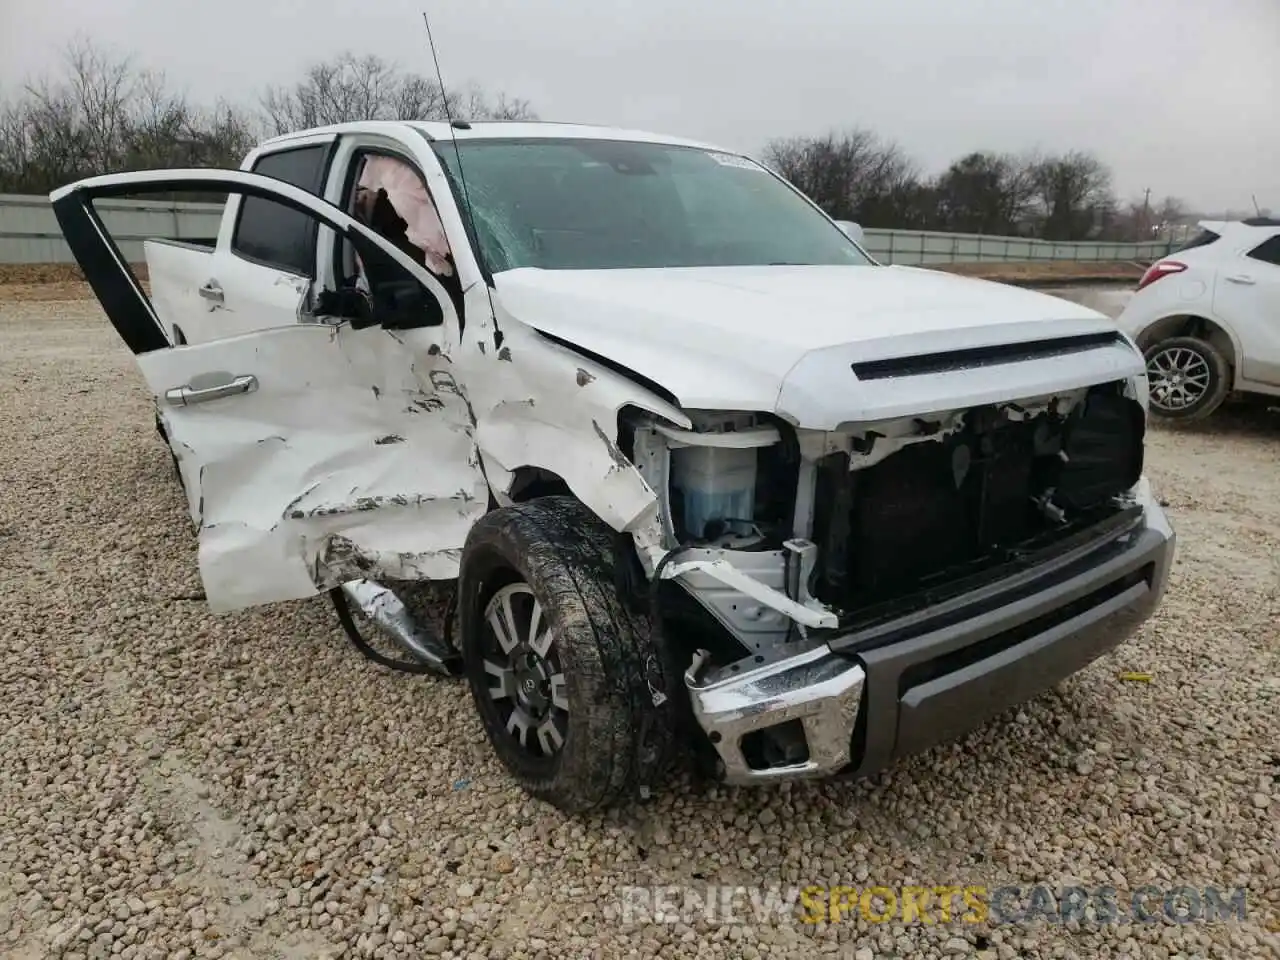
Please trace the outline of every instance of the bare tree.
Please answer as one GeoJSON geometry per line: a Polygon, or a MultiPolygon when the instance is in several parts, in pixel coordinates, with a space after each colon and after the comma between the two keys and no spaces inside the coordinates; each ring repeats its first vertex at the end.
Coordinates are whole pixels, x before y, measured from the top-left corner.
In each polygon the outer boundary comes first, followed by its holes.
{"type": "Polygon", "coordinates": [[[125,128],[133,80],[127,60],[115,57],[95,47],[90,41],[78,37],[64,52],[64,74],[59,80],[41,76],[26,83],[20,95],[5,104],[0,132],[0,189],[43,192],[60,183],[89,173],[119,168],[122,158],[122,135],[125,128]]]}
{"type": "Polygon", "coordinates": [[[224,101],[219,101],[210,108],[196,112],[186,135],[187,163],[197,166],[236,167],[261,138],[258,122],[249,112],[224,101]]]}
{"type": "Polygon", "coordinates": [[[131,60],[107,52],[79,38],[67,47],[61,73],[32,79],[0,105],[0,191],[42,193],[83,176],[124,169],[141,169],[180,165],[235,167],[260,136],[252,117],[243,110],[221,102],[207,109],[191,105],[185,94],[171,90],[164,75],[134,68],[131,60]]]}
{"type": "Polygon", "coordinates": [[[1188,204],[1179,197],[1171,196],[1165,196],[1156,208],[1155,217],[1155,224],[1160,227],[1166,227],[1181,223],[1189,216],[1188,204]]]}
{"type": "Polygon", "coordinates": [[[866,226],[904,227],[920,221],[920,207],[927,190],[921,182],[916,166],[897,144],[882,141],[870,131],[856,128],[842,133],[830,133],[821,137],[804,137],[776,140],[766,144],[764,160],[836,219],[855,219],[866,226]]]}
{"type": "Polygon", "coordinates": [[[330,61],[314,64],[294,86],[268,89],[261,99],[259,116],[222,101],[211,107],[194,106],[183,92],[176,91],[162,74],[136,68],[131,58],[117,55],[80,37],[66,47],[61,71],[35,78],[0,100],[0,191],[42,193],[80,177],[109,171],[177,166],[236,166],[263,133],[273,134],[356,119],[533,118],[529,102],[502,94],[492,99],[475,83],[446,94],[434,80],[401,70],[376,56],[345,53],[330,61]]]}
{"type": "Polygon", "coordinates": [[[1030,173],[1025,163],[1012,156],[983,152],[973,152],[954,162],[936,181],[934,187],[937,201],[936,224],[940,229],[964,232],[1009,235],[1019,233],[1033,192],[1030,173]]]}
{"type": "Polygon", "coordinates": [[[124,149],[124,166],[133,169],[157,168],[172,163],[175,144],[181,141],[192,128],[193,115],[184,95],[169,93],[162,73],[145,72],[140,75],[136,87],[136,95],[127,125],[121,137],[124,149]]]}
{"type": "Polygon", "coordinates": [[[535,115],[527,101],[509,98],[503,93],[492,103],[482,89],[474,84],[457,91],[444,91],[437,81],[414,73],[407,73],[373,54],[360,57],[346,51],[331,61],[311,65],[302,79],[290,87],[271,88],[262,96],[261,106],[268,127],[275,135],[312,127],[359,120],[439,120],[451,115],[460,119],[528,119],[535,115]]]}
{"type": "Polygon", "coordinates": [[[65,55],[69,75],[68,84],[70,95],[87,143],[88,153],[84,160],[94,169],[107,170],[118,168],[136,80],[131,61],[128,57],[119,57],[97,47],[86,38],[79,37],[70,44],[65,55]]]}
{"type": "MultiPolygon", "coordinates": [[[[236,166],[260,136],[361,119],[536,119],[530,102],[501,93],[492,95],[474,83],[446,90],[432,77],[404,70],[377,56],[347,52],[310,66],[294,85],[266,89],[255,114],[225,102],[202,108],[171,87],[163,75],[137,68],[133,61],[78,37],[66,48],[61,72],[32,79],[0,100],[0,191],[42,193],[80,177],[114,170],[184,166],[236,166]]],[[[1141,225],[1136,222],[1133,206],[1119,207],[1110,192],[1110,172],[1098,158],[1083,152],[1021,158],[978,151],[962,157],[935,179],[927,179],[899,145],[862,128],[773,141],[766,146],[765,160],[836,218],[852,219],[871,227],[946,229],[992,233],[1035,233],[1052,239],[1071,240],[1098,237],[1134,238],[1150,232],[1147,223],[1174,223],[1184,217],[1185,204],[1167,196],[1141,225]]]]}
{"type": "Polygon", "coordinates": [[[1131,199],[1119,207],[1111,230],[1106,238],[1129,241],[1147,241],[1160,237],[1167,237],[1175,232],[1183,232],[1189,220],[1196,218],[1182,199],[1169,195],[1155,203],[1151,202],[1150,191],[1146,191],[1143,196],[1131,199]]]}
{"type": "Polygon", "coordinates": [[[0,182],[0,189],[12,189],[24,182],[29,174],[30,154],[30,141],[25,104],[5,99],[0,102],[0,178],[9,179],[9,183],[0,182]]]}
{"type": "Polygon", "coordinates": [[[1029,173],[1041,236],[1051,240],[1074,241],[1088,239],[1101,233],[1115,214],[1116,204],[1110,190],[1110,171],[1097,157],[1082,151],[1072,151],[1065,154],[1038,159],[1032,163],[1029,173]]]}
{"type": "Polygon", "coordinates": [[[1189,215],[1187,205],[1179,197],[1167,196],[1154,205],[1145,194],[1142,198],[1132,199],[1120,208],[1107,238],[1130,241],[1148,241],[1161,237],[1168,237],[1184,228],[1189,215]]]}
{"type": "Polygon", "coordinates": [[[268,88],[262,99],[262,106],[273,132],[279,134],[294,130],[339,123],[359,119],[397,119],[391,108],[397,99],[396,93],[401,80],[394,68],[374,55],[360,57],[345,51],[331,62],[319,62],[308,68],[303,78],[290,88],[268,88]]]}
{"type": "Polygon", "coordinates": [[[459,93],[450,97],[450,107],[456,118],[474,120],[507,120],[512,121],[536,119],[536,114],[527,100],[510,97],[504,93],[499,93],[494,100],[490,100],[488,95],[476,84],[469,84],[459,93]]]}
{"type": "Polygon", "coordinates": [[[85,170],[92,169],[90,158],[92,150],[89,134],[81,119],[74,96],[65,85],[54,85],[45,79],[27,87],[25,99],[20,108],[25,129],[25,141],[28,153],[26,168],[29,176],[28,185],[35,183],[43,193],[46,182],[63,182],[77,177],[85,170]]]}
{"type": "Polygon", "coordinates": [[[922,178],[915,163],[894,143],[882,140],[866,129],[853,129],[845,132],[772,141],[765,148],[766,161],[836,218],[853,219],[870,227],[937,229],[1006,234],[1037,234],[1051,239],[1074,240],[1114,235],[1123,219],[1111,193],[1109,169],[1093,155],[1079,151],[1053,156],[1016,156],[978,151],[964,156],[931,182],[922,178]]]}
{"type": "Polygon", "coordinates": [[[411,74],[406,76],[398,87],[392,91],[389,106],[391,114],[396,118],[415,119],[438,119],[446,117],[445,98],[443,90],[436,82],[416,74],[411,74]]]}

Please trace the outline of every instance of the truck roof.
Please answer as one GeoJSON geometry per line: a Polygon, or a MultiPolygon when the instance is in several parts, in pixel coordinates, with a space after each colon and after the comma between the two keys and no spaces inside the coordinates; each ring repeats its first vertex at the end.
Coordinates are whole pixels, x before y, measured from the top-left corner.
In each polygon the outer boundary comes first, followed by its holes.
{"type": "Polygon", "coordinates": [[[389,134],[414,130],[433,141],[448,140],[456,135],[457,140],[563,138],[635,141],[694,147],[736,154],[740,152],[689,139],[616,127],[543,121],[468,121],[460,119],[451,125],[448,121],[395,121],[379,120],[357,121],[296,131],[263,141],[260,146],[264,147],[325,133],[378,132],[389,134]]]}

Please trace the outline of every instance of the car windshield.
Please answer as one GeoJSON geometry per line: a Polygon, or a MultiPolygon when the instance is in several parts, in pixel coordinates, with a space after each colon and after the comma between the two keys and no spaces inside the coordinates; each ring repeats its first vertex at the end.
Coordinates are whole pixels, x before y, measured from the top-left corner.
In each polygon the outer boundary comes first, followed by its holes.
{"type": "Polygon", "coordinates": [[[850,239],[789,186],[755,162],[739,156],[695,148],[643,142],[540,138],[536,139],[459,140],[456,144],[435,142],[436,152],[458,184],[459,155],[482,256],[492,272],[523,267],[550,269],[615,269],[788,264],[865,265],[872,263],[850,239]]]}

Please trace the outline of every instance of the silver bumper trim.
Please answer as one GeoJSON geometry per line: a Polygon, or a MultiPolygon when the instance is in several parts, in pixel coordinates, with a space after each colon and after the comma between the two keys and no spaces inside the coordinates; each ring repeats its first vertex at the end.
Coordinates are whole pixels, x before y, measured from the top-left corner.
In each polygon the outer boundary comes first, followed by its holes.
{"type": "Polygon", "coordinates": [[[865,681],[864,669],[854,660],[832,653],[825,644],[771,661],[758,662],[755,656],[718,670],[705,679],[698,676],[707,654],[700,650],[684,677],[695,717],[715,747],[724,766],[724,782],[741,784],[829,775],[850,764],[851,739],[865,681]],[[802,722],[809,756],[804,762],[760,769],[751,769],[742,751],[741,739],[751,732],[794,720],[802,722]]]}
{"type": "Polygon", "coordinates": [[[444,642],[416,621],[400,597],[391,589],[373,580],[359,579],[341,585],[342,593],[404,650],[416,660],[439,668],[451,652],[446,648],[444,642]]]}
{"type": "Polygon", "coordinates": [[[1080,557],[1071,569],[1050,566],[1036,571],[1034,590],[1022,597],[933,627],[926,623],[907,638],[863,649],[854,635],[836,639],[846,647],[837,654],[825,642],[799,649],[793,644],[704,673],[707,654],[700,650],[684,676],[694,716],[718,753],[725,782],[743,784],[829,775],[851,767],[852,738],[861,707],[866,709],[866,739],[854,775],[863,776],[936,741],[961,735],[995,711],[1032,697],[1048,684],[1077,671],[1127,639],[1159,604],[1168,581],[1176,543],[1174,532],[1144,478],[1133,490],[1144,509],[1144,523],[1104,544],[1098,557],[1080,557]],[[795,719],[802,723],[809,754],[807,761],[753,770],[742,751],[745,735],[795,719]],[[935,661],[987,639],[1024,628],[1042,617],[1057,618],[1024,637],[1015,636],[999,651],[901,691],[902,680],[911,667],[935,661]],[[1086,609],[1070,606],[1097,594],[1086,609]],[[876,697],[863,701],[867,686],[875,686],[876,697]]]}

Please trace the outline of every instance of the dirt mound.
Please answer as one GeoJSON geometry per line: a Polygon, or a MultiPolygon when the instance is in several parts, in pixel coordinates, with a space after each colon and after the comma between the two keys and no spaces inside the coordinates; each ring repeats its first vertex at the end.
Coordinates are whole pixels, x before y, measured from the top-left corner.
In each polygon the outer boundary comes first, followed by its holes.
{"type": "Polygon", "coordinates": [[[1145,266],[1129,262],[1070,261],[1053,261],[1049,262],[1002,262],[956,263],[930,265],[933,269],[984,279],[1020,285],[1052,285],[1056,284],[1135,282],[1141,277],[1145,266]]]}
{"type": "MultiPolygon", "coordinates": [[[[23,302],[91,299],[93,295],[78,265],[73,263],[11,264],[0,263],[0,301],[23,302]]],[[[133,269],[138,279],[145,283],[147,276],[146,265],[134,264],[133,269]]]]}

